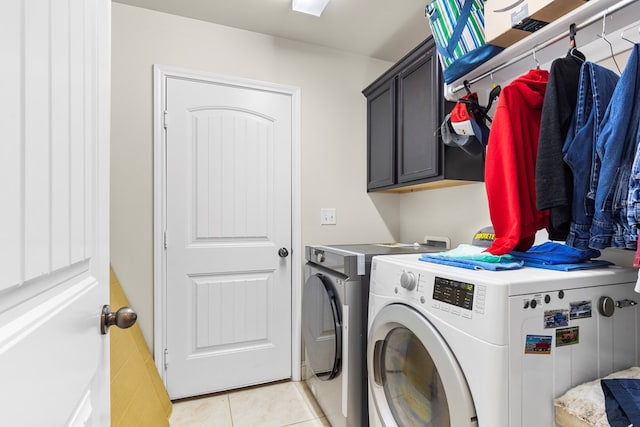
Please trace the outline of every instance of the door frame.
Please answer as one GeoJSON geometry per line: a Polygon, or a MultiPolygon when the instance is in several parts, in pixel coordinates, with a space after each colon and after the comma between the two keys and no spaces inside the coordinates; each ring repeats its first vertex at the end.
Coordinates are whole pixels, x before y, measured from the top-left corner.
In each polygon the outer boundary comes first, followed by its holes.
{"type": "Polygon", "coordinates": [[[162,379],[166,384],[165,366],[167,293],[166,282],[166,254],[163,237],[166,229],[166,144],[164,128],[164,108],[166,97],[166,79],[172,77],[250,88],[283,94],[292,97],[292,142],[291,153],[292,157],[291,174],[292,183],[291,192],[292,207],[291,218],[291,260],[292,264],[291,290],[292,294],[291,305],[291,363],[292,381],[301,381],[301,312],[302,274],[301,207],[300,163],[300,88],[296,87],[236,77],[225,76],[209,72],[184,69],[176,67],[154,64],[153,69],[153,125],[154,163],[154,224],[153,228],[154,244],[154,334],[154,361],[162,379]]]}

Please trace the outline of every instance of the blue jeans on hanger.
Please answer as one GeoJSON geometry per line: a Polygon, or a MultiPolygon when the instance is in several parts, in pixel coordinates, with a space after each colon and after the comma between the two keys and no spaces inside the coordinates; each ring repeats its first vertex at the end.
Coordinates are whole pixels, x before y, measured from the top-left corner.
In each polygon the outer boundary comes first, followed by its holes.
{"type": "Polygon", "coordinates": [[[636,246],[637,244],[638,232],[640,228],[640,127],[636,134],[635,142],[636,150],[630,178],[629,181],[629,190],[627,208],[627,222],[630,228],[631,240],[636,240],[636,246]]]}
{"type": "Polygon", "coordinates": [[[564,160],[572,170],[573,181],[572,219],[569,233],[566,239],[566,244],[575,248],[585,250],[589,248],[590,231],[592,219],[594,213],[595,193],[600,167],[594,147],[599,135],[604,114],[619,79],[617,74],[599,65],[586,61],[581,67],[578,88],[578,95],[576,109],[562,150],[564,160]]]}
{"type": "Polygon", "coordinates": [[[633,163],[633,157],[636,151],[636,139],[640,117],[640,108],[637,107],[640,102],[639,46],[635,44],[606,111],[601,132],[596,144],[596,153],[601,166],[596,193],[594,215],[591,228],[590,247],[600,249],[610,247],[634,249],[637,236],[631,236],[631,228],[627,221],[627,202],[629,190],[629,180],[633,163]]]}

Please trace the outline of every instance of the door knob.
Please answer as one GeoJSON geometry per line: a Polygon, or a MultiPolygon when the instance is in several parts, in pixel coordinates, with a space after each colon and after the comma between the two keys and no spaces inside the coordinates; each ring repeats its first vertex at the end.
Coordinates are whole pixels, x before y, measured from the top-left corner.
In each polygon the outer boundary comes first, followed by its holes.
{"type": "Polygon", "coordinates": [[[287,257],[289,253],[287,249],[283,247],[278,250],[278,255],[283,258],[287,257]]]}
{"type": "Polygon", "coordinates": [[[109,305],[104,305],[102,309],[101,320],[101,334],[107,334],[111,326],[116,326],[122,329],[128,328],[134,325],[137,319],[137,313],[129,307],[123,307],[112,313],[109,305]]]}

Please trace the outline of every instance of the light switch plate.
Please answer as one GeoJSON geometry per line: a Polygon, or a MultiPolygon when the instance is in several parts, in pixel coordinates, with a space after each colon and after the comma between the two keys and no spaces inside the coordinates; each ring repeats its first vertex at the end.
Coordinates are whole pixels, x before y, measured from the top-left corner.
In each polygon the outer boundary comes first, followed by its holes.
{"type": "Polygon", "coordinates": [[[320,213],[321,218],[320,220],[320,224],[323,225],[334,225],[337,223],[336,218],[336,209],[334,208],[321,208],[320,213]]]}

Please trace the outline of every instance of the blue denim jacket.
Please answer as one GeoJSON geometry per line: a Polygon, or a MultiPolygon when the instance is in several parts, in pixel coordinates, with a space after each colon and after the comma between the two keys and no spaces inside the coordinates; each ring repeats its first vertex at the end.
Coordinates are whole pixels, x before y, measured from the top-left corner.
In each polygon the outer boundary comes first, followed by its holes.
{"type": "Polygon", "coordinates": [[[564,160],[572,170],[573,180],[572,215],[569,233],[566,239],[566,245],[585,250],[589,248],[590,231],[594,209],[596,187],[600,166],[594,147],[599,136],[604,115],[619,78],[617,74],[599,65],[586,61],[581,67],[578,88],[577,104],[569,131],[562,150],[564,160]]]}
{"type": "Polygon", "coordinates": [[[600,170],[595,198],[595,209],[591,228],[590,247],[597,249],[612,247],[634,249],[637,236],[633,236],[627,220],[627,201],[629,189],[629,180],[636,150],[636,139],[640,117],[640,110],[637,106],[640,102],[639,46],[635,45],[633,49],[604,116],[602,129],[596,144],[596,153],[600,163],[600,170]]]}

